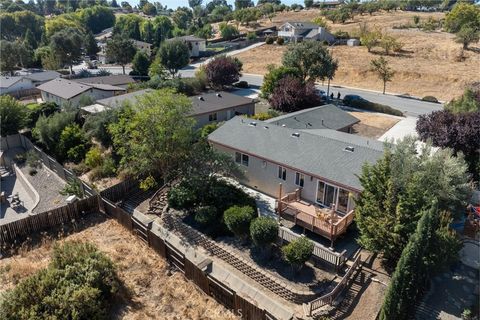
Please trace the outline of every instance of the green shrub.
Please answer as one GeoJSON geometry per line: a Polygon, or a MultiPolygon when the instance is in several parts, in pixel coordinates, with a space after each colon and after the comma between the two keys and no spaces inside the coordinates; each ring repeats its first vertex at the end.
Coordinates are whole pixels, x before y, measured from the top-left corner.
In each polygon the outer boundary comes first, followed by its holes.
{"type": "Polygon", "coordinates": [[[249,88],[249,85],[247,81],[240,81],[232,85],[235,87],[240,88],[249,88]]]}
{"type": "Polygon", "coordinates": [[[278,111],[274,110],[268,110],[268,112],[264,112],[258,113],[252,116],[252,118],[258,120],[263,121],[279,116],[280,114],[278,111]]]}
{"type": "Polygon", "coordinates": [[[117,166],[113,158],[109,155],[110,156],[105,157],[103,161],[103,163],[101,167],[102,171],[102,175],[105,177],[110,177],[115,175],[117,171],[117,166]]]}
{"type": "Polygon", "coordinates": [[[246,38],[251,41],[257,39],[257,36],[255,32],[248,32],[246,38]]]}
{"type": "Polygon", "coordinates": [[[292,265],[295,270],[300,270],[304,263],[309,260],[313,252],[314,246],[313,242],[308,239],[304,236],[301,236],[283,247],[282,250],[285,260],[292,265]]]}
{"type": "Polygon", "coordinates": [[[168,192],[168,205],[172,208],[181,210],[182,209],[192,209],[195,205],[197,203],[197,199],[196,194],[191,191],[187,186],[181,184],[174,187],[168,192]]]}
{"type": "Polygon", "coordinates": [[[109,319],[110,301],[118,290],[119,284],[113,262],[93,245],[88,243],[72,242],[66,242],[60,245],[56,244],[53,249],[52,260],[48,267],[23,280],[13,289],[5,293],[0,300],[0,313],[5,320],[22,319],[109,319]]]}
{"type": "Polygon", "coordinates": [[[77,178],[69,180],[62,191],[60,191],[60,194],[66,196],[74,195],[78,197],[79,198],[83,198],[84,194],[81,184],[81,183],[77,178]]]}
{"type": "Polygon", "coordinates": [[[432,96],[426,96],[422,98],[422,101],[426,101],[435,103],[439,103],[438,99],[436,97],[432,96]]]}
{"type": "Polygon", "coordinates": [[[41,167],[41,161],[40,157],[36,151],[32,150],[27,151],[25,156],[26,160],[26,163],[29,167],[33,169],[41,167]]]}
{"type": "Polygon", "coordinates": [[[363,99],[359,99],[347,97],[343,99],[343,103],[348,106],[361,109],[383,113],[399,116],[403,116],[402,112],[389,106],[376,103],[368,101],[363,99]]]}
{"type": "Polygon", "coordinates": [[[345,31],[339,30],[335,32],[334,31],[334,36],[338,39],[349,39],[350,37],[349,33],[345,31]]]}
{"type": "Polygon", "coordinates": [[[278,37],[276,41],[277,45],[283,45],[285,41],[284,42],[284,38],[280,37],[278,37]]]}
{"type": "Polygon", "coordinates": [[[258,217],[251,222],[250,229],[250,235],[255,245],[263,248],[268,247],[277,240],[278,234],[278,224],[276,220],[272,218],[268,217],[258,217]]]}
{"type": "Polygon", "coordinates": [[[102,153],[101,149],[97,146],[90,148],[85,157],[85,164],[86,164],[88,168],[93,169],[102,165],[103,163],[102,153]]]}
{"type": "Polygon", "coordinates": [[[211,133],[217,129],[219,127],[218,123],[211,123],[204,126],[200,129],[200,136],[201,138],[205,138],[211,133]]]}
{"type": "Polygon", "coordinates": [[[196,221],[201,224],[207,226],[212,225],[218,222],[219,217],[218,212],[216,208],[212,206],[203,206],[195,210],[195,221],[196,221]]]}
{"type": "Polygon", "coordinates": [[[247,238],[249,233],[250,223],[255,217],[255,212],[253,208],[249,206],[245,206],[241,207],[237,206],[232,206],[224,212],[223,218],[228,229],[236,236],[245,239],[247,238]]]}
{"type": "Polygon", "coordinates": [[[267,38],[266,36],[265,43],[270,45],[274,43],[274,38],[269,36],[267,38]]]}

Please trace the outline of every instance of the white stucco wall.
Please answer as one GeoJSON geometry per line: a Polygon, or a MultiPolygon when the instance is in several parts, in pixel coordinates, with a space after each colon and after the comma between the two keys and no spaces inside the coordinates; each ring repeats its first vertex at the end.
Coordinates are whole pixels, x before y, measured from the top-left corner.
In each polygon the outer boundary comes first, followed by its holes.
{"type": "Polygon", "coordinates": [[[16,92],[22,90],[31,89],[35,88],[35,87],[30,79],[23,78],[11,86],[7,88],[0,88],[0,94],[3,94],[16,92]]]}

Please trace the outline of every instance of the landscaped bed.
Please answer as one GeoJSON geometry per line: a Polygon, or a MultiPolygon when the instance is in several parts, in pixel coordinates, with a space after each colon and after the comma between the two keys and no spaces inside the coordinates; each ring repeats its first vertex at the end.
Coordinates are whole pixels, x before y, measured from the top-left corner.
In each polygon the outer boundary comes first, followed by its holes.
{"type": "Polygon", "coordinates": [[[361,112],[351,111],[350,114],[354,116],[361,121],[353,126],[353,133],[365,137],[378,139],[381,136],[401,120],[397,117],[387,115],[383,115],[378,113],[366,112],[361,112]]]}

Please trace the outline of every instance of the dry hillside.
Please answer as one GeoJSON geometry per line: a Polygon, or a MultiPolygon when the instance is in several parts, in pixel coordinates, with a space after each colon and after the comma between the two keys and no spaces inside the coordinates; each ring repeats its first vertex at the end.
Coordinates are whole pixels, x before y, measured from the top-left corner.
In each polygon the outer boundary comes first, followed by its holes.
{"type": "MultiPolygon", "coordinates": [[[[388,13],[383,12],[372,15],[356,16],[353,22],[343,24],[329,24],[332,31],[342,30],[354,34],[358,29],[360,24],[364,22],[371,28],[379,28],[397,37],[404,45],[402,54],[387,57],[393,69],[397,72],[392,83],[387,86],[388,91],[398,93],[406,93],[417,96],[432,95],[442,100],[448,100],[461,94],[465,87],[480,80],[480,45],[471,45],[475,49],[464,52],[465,59],[459,62],[457,58],[461,50],[461,45],[456,43],[452,34],[444,32],[426,32],[416,29],[392,29],[394,25],[399,25],[413,22],[413,15],[419,15],[422,21],[429,18],[442,19],[444,13],[418,13],[397,11],[388,13]]],[[[333,82],[342,85],[375,90],[381,90],[382,84],[370,70],[370,61],[380,56],[379,49],[369,54],[365,47],[334,46],[332,50],[334,56],[339,62],[339,68],[333,82]]],[[[241,53],[237,56],[244,62],[244,73],[265,74],[267,64],[281,64],[281,57],[286,48],[273,45],[266,45],[241,53]]],[[[272,24],[279,25],[286,21],[308,21],[319,15],[317,9],[308,11],[280,13],[272,20],[272,24]]],[[[263,20],[260,25],[264,26],[269,24],[268,20],[263,20]]]]}
{"type": "MultiPolygon", "coordinates": [[[[167,265],[161,257],[113,220],[105,220],[99,216],[94,216],[88,220],[96,220],[96,224],[79,232],[66,237],[65,240],[76,240],[92,242],[102,251],[106,253],[117,265],[119,277],[130,293],[123,293],[121,301],[115,305],[113,319],[141,320],[146,319],[236,319],[232,314],[185,279],[181,273],[175,272],[171,275],[167,275],[167,265]]],[[[0,260],[0,293],[12,287],[20,280],[47,266],[52,246],[52,241],[44,241],[43,245],[33,250],[24,250],[21,254],[0,260]]]]}

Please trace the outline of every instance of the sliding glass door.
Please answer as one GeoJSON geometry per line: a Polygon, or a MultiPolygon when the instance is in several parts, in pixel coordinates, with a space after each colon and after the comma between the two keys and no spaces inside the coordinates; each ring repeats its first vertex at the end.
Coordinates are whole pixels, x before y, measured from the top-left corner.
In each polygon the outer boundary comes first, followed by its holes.
{"type": "Polygon", "coordinates": [[[336,209],[342,212],[346,212],[348,205],[348,191],[344,189],[336,187],[337,186],[330,185],[322,181],[318,181],[317,190],[317,194],[316,199],[317,203],[321,204],[327,207],[331,207],[334,203],[336,205],[336,209]]]}

